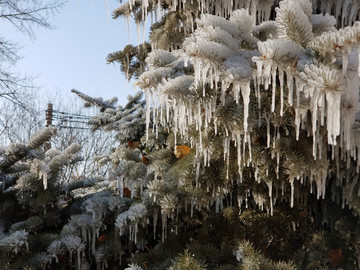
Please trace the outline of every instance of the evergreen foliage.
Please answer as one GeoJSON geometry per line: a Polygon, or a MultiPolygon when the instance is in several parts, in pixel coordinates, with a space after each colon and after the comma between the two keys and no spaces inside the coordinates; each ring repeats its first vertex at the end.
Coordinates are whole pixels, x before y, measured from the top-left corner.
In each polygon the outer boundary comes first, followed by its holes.
{"type": "Polygon", "coordinates": [[[181,269],[270,269],[292,270],[297,269],[360,269],[359,234],[359,107],[359,47],[360,43],[358,3],[354,1],[265,0],[227,1],[146,1],[130,0],[113,12],[114,19],[123,16],[128,20],[132,15],[140,25],[151,12],[159,19],[151,29],[150,44],[145,50],[128,46],[125,51],[109,55],[108,62],[119,62],[128,79],[138,77],[137,84],[146,95],[144,101],[141,92],[129,97],[126,106],[116,106],[115,99],[106,101],[72,90],[90,106],[99,106],[100,112],[88,121],[94,130],[115,131],[118,142],[108,154],[96,157],[99,165],[110,164],[111,168],[107,177],[95,177],[73,182],[59,179],[59,171],[70,160],[77,160],[78,145],[74,145],[62,152],[51,150],[44,153],[38,149],[51,134],[51,128],[33,137],[27,145],[15,144],[1,150],[2,159],[0,164],[3,192],[1,196],[0,262],[2,269],[126,269],[130,270],[181,269]]]}
{"type": "MultiPolygon", "coordinates": [[[[136,149],[116,150],[130,169],[130,151],[136,150],[147,170],[146,180],[138,181],[139,185],[130,188],[147,207],[150,222],[154,228],[154,238],[157,238],[159,220],[161,217],[161,242],[152,243],[151,256],[159,256],[159,260],[151,259],[140,251],[131,262],[147,269],[169,269],[183,260],[183,267],[192,261],[190,253],[195,255],[195,263],[208,268],[225,267],[244,269],[313,269],[321,267],[350,269],[358,266],[357,240],[344,239],[344,230],[354,237],[356,233],[358,190],[357,172],[359,164],[357,155],[358,95],[359,91],[358,62],[358,2],[294,1],[129,1],[113,12],[115,18],[122,16],[127,20],[132,16],[139,25],[147,20],[147,14],[157,17],[158,21],[152,25],[150,36],[151,50],[144,61],[145,71],[139,69],[137,85],[145,92],[147,105],[146,118],[146,130],[136,149]],[[236,248],[236,242],[248,247],[240,261],[234,261],[233,253],[242,248],[236,248]],[[204,254],[199,250],[191,251],[192,240],[208,252],[204,254]],[[216,256],[211,262],[211,249],[228,258],[224,260],[216,256]],[[231,228],[231,241],[226,242],[226,227],[231,228]],[[173,249],[166,241],[177,242],[173,249]],[[208,236],[211,227],[215,228],[212,237],[208,236]],[[185,156],[180,149],[190,149],[185,156]],[[347,230],[337,224],[348,225],[347,230]],[[324,239],[318,243],[311,239],[324,239]],[[217,220],[221,216],[225,221],[217,220]],[[279,261],[291,261],[287,264],[279,261]]],[[[121,182],[128,177],[121,173],[121,182]]]]}

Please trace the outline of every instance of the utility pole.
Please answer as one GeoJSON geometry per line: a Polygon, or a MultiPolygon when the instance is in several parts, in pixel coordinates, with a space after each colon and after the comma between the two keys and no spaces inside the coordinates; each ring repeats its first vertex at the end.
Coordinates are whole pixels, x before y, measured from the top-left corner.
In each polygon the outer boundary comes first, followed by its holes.
{"type": "MultiPolygon", "coordinates": [[[[46,127],[52,126],[53,110],[53,105],[52,103],[48,103],[48,107],[46,111],[45,110],[46,118],[46,127]]],[[[44,148],[45,152],[51,148],[51,144],[50,142],[46,142],[44,146],[44,148]]]]}
{"type": "Polygon", "coordinates": [[[53,109],[53,105],[52,103],[48,103],[48,109],[46,111],[46,127],[52,126],[52,119],[53,109]]]}

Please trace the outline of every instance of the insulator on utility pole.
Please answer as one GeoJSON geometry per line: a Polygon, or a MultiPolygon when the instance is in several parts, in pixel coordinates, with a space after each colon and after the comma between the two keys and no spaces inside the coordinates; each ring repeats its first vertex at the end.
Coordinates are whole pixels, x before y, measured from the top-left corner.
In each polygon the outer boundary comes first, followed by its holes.
{"type": "MultiPolygon", "coordinates": [[[[48,103],[48,107],[46,111],[45,110],[46,114],[46,127],[52,126],[53,110],[53,105],[52,103],[48,103]]],[[[51,144],[50,142],[47,142],[44,144],[44,148],[45,152],[51,148],[51,144]]]]}

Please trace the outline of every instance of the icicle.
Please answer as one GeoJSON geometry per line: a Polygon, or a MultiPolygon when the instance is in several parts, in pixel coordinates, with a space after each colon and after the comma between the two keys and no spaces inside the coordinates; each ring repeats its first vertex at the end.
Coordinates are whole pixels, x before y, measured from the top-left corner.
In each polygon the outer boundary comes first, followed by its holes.
{"type": "Polygon", "coordinates": [[[255,91],[257,99],[258,105],[258,119],[259,121],[258,120],[259,128],[261,125],[261,96],[260,85],[258,81],[259,81],[257,77],[255,76],[253,76],[254,85],[255,87],[255,91]]]}
{"type": "Polygon", "coordinates": [[[137,42],[139,47],[140,41],[140,35],[141,37],[140,32],[140,23],[138,22],[136,22],[137,36],[137,42]]]}
{"type": "Polygon", "coordinates": [[[202,120],[201,107],[201,103],[199,100],[198,105],[198,121],[199,137],[199,151],[202,151],[202,120]]]}
{"type": "Polygon", "coordinates": [[[241,135],[239,132],[237,135],[237,157],[238,167],[239,173],[240,175],[242,171],[241,164],[242,159],[241,154],[241,135]]]}
{"type": "Polygon", "coordinates": [[[245,133],[247,133],[248,127],[248,120],[249,110],[249,106],[250,98],[249,100],[250,94],[250,83],[248,83],[244,85],[241,85],[241,92],[243,100],[244,106],[244,129],[245,133]]]}
{"type": "Polygon", "coordinates": [[[167,220],[167,215],[165,214],[161,211],[162,228],[162,243],[164,243],[165,237],[166,224],[167,220]]]}
{"type": "Polygon", "coordinates": [[[340,113],[341,97],[341,93],[329,92],[326,93],[327,109],[327,121],[328,139],[328,143],[332,145],[336,145],[336,139],[339,134],[340,134],[340,113]]]}
{"type": "Polygon", "coordinates": [[[358,75],[360,78],[360,46],[359,44],[358,51],[358,75]]]}
{"type": "Polygon", "coordinates": [[[322,178],[319,176],[318,175],[315,179],[317,191],[317,199],[319,199],[321,195],[322,191],[322,178]]]}
{"type": "Polygon", "coordinates": [[[348,62],[348,55],[346,50],[343,50],[342,55],[342,74],[345,75],[347,70],[348,62]]]}
{"type": "Polygon", "coordinates": [[[148,141],[149,134],[149,130],[150,118],[151,106],[150,102],[151,100],[150,93],[146,92],[145,94],[146,98],[146,141],[148,141]]]}
{"type": "Polygon", "coordinates": [[[252,162],[252,148],[251,143],[250,134],[246,135],[245,134],[245,138],[247,138],[248,143],[249,157],[248,161],[248,165],[249,167],[249,163],[252,162]]]}
{"type": "Polygon", "coordinates": [[[124,20],[125,28],[127,28],[128,36],[128,43],[130,43],[131,37],[131,14],[129,15],[124,17],[124,20]]]}
{"type": "Polygon", "coordinates": [[[154,107],[152,111],[153,113],[152,112],[153,117],[152,132],[154,133],[155,132],[156,120],[155,122],[156,118],[156,108],[154,107]]]}
{"type": "Polygon", "coordinates": [[[159,209],[158,207],[154,207],[153,210],[153,227],[154,239],[156,239],[156,231],[158,219],[159,209]]]}
{"type": "Polygon", "coordinates": [[[263,61],[256,61],[257,71],[256,75],[257,79],[257,86],[260,90],[260,86],[262,82],[263,76],[262,77],[263,71],[263,63],[264,65],[263,61]]]}
{"type": "Polygon", "coordinates": [[[271,112],[274,112],[275,110],[275,102],[276,86],[276,72],[277,68],[275,67],[273,67],[271,71],[272,77],[272,99],[271,108],[271,112]]]}
{"type": "Polygon", "coordinates": [[[222,82],[221,91],[221,97],[222,105],[225,106],[225,95],[227,87],[227,84],[224,82],[222,82]]]}
{"type": "Polygon", "coordinates": [[[288,67],[287,69],[286,76],[287,74],[287,79],[288,95],[288,102],[290,106],[293,106],[293,77],[291,75],[291,67],[288,67]]]}
{"type": "Polygon", "coordinates": [[[276,154],[276,158],[277,162],[276,171],[277,179],[279,179],[279,173],[280,159],[280,154],[278,151],[276,154]]]}
{"type": "Polygon", "coordinates": [[[270,207],[270,211],[272,217],[273,215],[273,199],[272,192],[273,186],[272,181],[265,181],[265,182],[268,187],[269,191],[270,207]]]}
{"type": "Polygon", "coordinates": [[[79,248],[77,248],[77,262],[78,270],[82,269],[81,268],[81,249],[79,248]]]}
{"type": "Polygon", "coordinates": [[[238,194],[237,199],[239,210],[239,216],[241,213],[241,208],[243,199],[241,195],[240,197],[238,194]]]}
{"type": "Polygon", "coordinates": [[[270,121],[268,117],[266,117],[267,129],[267,148],[271,147],[270,146],[270,121]]]}
{"type": "Polygon", "coordinates": [[[92,253],[95,257],[96,249],[96,229],[94,228],[91,229],[92,233],[91,248],[92,253]]]}
{"type": "Polygon", "coordinates": [[[284,88],[283,90],[284,82],[284,71],[281,69],[279,69],[279,73],[280,89],[280,114],[281,118],[283,116],[284,104],[284,88]]]}
{"type": "Polygon", "coordinates": [[[236,103],[237,105],[239,101],[240,85],[239,83],[233,83],[234,101],[235,99],[236,103]]]}
{"type": "Polygon", "coordinates": [[[200,163],[198,162],[196,166],[196,174],[195,178],[196,182],[196,186],[198,189],[199,185],[199,181],[200,167],[200,163]]]}
{"type": "Polygon", "coordinates": [[[216,213],[219,213],[220,203],[220,199],[218,194],[217,193],[216,198],[215,207],[216,213]]]}
{"type": "Polygon", "coordinates": [[[190,212],[192,218],[193,216],[193,206],[194,206],[193,202],[190,203],[191,207],[190,205],[190,212]]]}
{"type": "Polygon", "coordinates": [[[292,209],[294,205],[294,183],[295,177],[291,177],[291,179],[289,180],[291,188],[291,201],[290,205],[292,209]]]}
{"type": "Polygon", "coordinates": [[[316,93],[312,94],[311,103],[312,124],[313,145],[313,155],[316,159],[316,149],[317,151],[316,141],[317,135],[316,137],[317,123],[318,104],[318,99],[319,97],[317,92],[313,87],[312,91],[316,93]]]}
{"type": "Polygon", "coordinates": [[[229,177],[229,165],[230,149],[230,138],[228,136],[223,139],[224,155],[224,161],[226,161],[227,167],[226,179],[230,178],[229,177]]]}

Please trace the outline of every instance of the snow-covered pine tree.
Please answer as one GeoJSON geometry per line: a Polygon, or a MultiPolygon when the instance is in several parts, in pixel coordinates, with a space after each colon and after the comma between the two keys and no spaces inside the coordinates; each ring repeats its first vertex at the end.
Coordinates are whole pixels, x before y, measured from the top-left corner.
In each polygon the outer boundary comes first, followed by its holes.
{"type": "Polygon", "coordinates": [[[19,143],[13,143],[6,147],[2,147],[0,151],[0,175],[1,179],[0,210],[0,269],[40,269],[51,263],[52,258],[45,252],[45,248],[53,241],[61,237],[55,233],[64,223],[63,217],[66,212],[62,209],[66,203],[68,186],[60,176],[61,170],[80,159],[77,153],[81,146],[73,144],[63,151],[52,149],[44,152],[44,145],[53,135],[56,130],[52,127],[48,127],[32,136],[27,144],[19,143]]]}
{"type": "Polygon", "coordinates": [[[106,101],[92,98],[74,90],[89,105],[100,106],[100,113],[88,122],[95,128],[116,131],[119,142],[109,154],[97,158],[100,164],[111,162],[112,169],[107,180],[97,177],[61,184],[58,172],[78,150],[78,145],[62,153],[52,149],[44,153],[38,149],[52,134],[51,128],[32,138],[28,145],[13,145],[2,151],[0,164],[2,185],[1,204],[0,262],[2,269],[298,269],[358,269],[360,260],[359,241],[358,123],[359,59],[359,4],[355,1],[261,0],[205,1],[150,1],[130,0],[114,12],[114,16],[134,17],[141,24],[152,13],[160,20],[153,25],[150,36],[151,47],[110,55],[108,60],[121,62],[123,71],[129,77],[138,77],[138,85],[146,94],[146,103],[138,93],[124,107],[115,105],[115,100],[106,101]]]}
{"type": "MultiPolygon", "coordinates": [[[[147,251],[134,256],[132,268],[161,269],[192,261],[186,258],[190,253],[194,255],[199,268],[218,269],[241,269],[264,268],[266,257],[276,260],[292,260],[298,269],[335,268],[349,269],[358,268],[360,260],[358,219],[359,209],[359,143],[358,139],[360,26],[359,21],[360,4],[356,1],[284,0],[184,1],[150,1],[130,0],[113,12],[114,18],[123,16],[128,22],[132,16],[139,25],[145,22],[150,14],[158,20],[151,28],[150,41],[152,50],[146,59],[146,72],[139,68],[137,85],[145,92],[147,104],[146,136],[142,141],[143,148],[164,131],[168,132],[157,148],[166,151],[172,150],[181,159],[154,162],[149,158],[148,170],[153,172],[154,179],[142,187],[139,199],[146,204],[153,228],[161,220],[161,242],[149,242],[147,251]],[[252,245],[261,251],[265,256],[250,256],[252,245]],[[231,250],[239,261],[230,258],[231,250]],[[253,245],[245,244],[248,239],[253,245]]],[[[121,61],[124,73],[130,63],[125,51],[121,61]]]]}
{"type": "Polygon", "coordinates": [[[67,269],[76,269],[81,270],[96,268],[101,269],[115,261],[118,265],[122,251],[118,233],[114,233],[114,214],[130,207],[130,202],[128,198],[121,198],[116,194],[117,188],[101,175],[83,179],[77,179],[70,174],[65,180],[63,170],[81,160],[79,153],[81,146],[75,143],[69,145],[65,150],[61,151],[52,148],[44,152],[44,145],[55,133],[54,127],[48,127],[32,136],[27,144],[15,143],[0,149],[0,186],[1,190],[0,199],[0,269],[8,270],[67,269]],[[106,236],[104,232],[107,228],[110,233],[106,236]]]}

